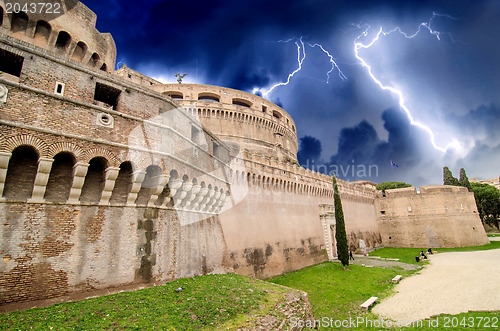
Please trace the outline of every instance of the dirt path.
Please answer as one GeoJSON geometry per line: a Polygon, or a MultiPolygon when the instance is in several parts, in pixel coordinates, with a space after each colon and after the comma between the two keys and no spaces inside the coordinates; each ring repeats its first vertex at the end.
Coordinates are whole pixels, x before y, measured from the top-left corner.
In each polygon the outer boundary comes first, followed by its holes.
{"type": "Polygon", "coordinates": [[[414,270],[421,269],[423,265],[404,263],[402,262],[383,259],[378,259],[363,257],[356,256],[354,261],[350,260],[349,264],[362,265],[366,267],[374,267],[385,268],[398,267],[402,268],[406,270],[414,270]]]}
{"type": "Polygon", "coordinates": [[[373,308],[372,312],[382,317],[398,321],[417,320],[444,313],[455,314],[472,310],[500,310],[500,249],[485,251],[445,253],[430,256],[430,264],[423,269],[419,274],[402,280],[395,289],[398,293],[384,300],[373,308]]]}

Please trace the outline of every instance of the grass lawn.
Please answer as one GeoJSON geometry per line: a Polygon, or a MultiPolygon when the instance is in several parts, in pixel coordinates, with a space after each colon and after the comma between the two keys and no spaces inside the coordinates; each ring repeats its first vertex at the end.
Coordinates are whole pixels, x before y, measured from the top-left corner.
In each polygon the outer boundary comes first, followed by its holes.
{"type": "MultiPolygon", "coordinates": [[[[339,263],[324,263],[271,279],[268,281],[305,291],[309,294],[309,298],[316,321],[326,317],[335,321],[346,321],[364,318],[364,321],[357,325],[356,330],[385,330],[385,328],[376,328],[376,321],[381,319],[375,314],[361,310],[359,305],[372,296],[378,296],[380,300],[390,295],[394,286],[391,280],[396,274],[401,274],[405,277],[409,276],[416,271],[404,271],[398,268],[385,269],[381,268],[367,268],[355,265],[349,266],[350,271],[345,271],[339,263]],[[369,327],[366,321],[370,321],[374,327],[369,327]]],[[[405,328],[396,328],[392,330],[492,330],[500,328],[500,312],[495,310],[490,312],[471,312],[455,315],[444,315],[436,316],[405,328]]],[[[338,329],[347,329],[339,325],[338,329]]],[[[335,325],[329,322],[328,326],[335,325]]],[[[318,329],[331,329],[326,327],[318,329]]]]}
{"type": "Polygon", "coordinates": [[[327,317],[336,320],[354,319],[358,317],[373,318],[372,314],[362,310],[359,306],[371,296],[377,296],[381,298],[387,296],[394,285],[391,280],[399,273],[406,277],[415,271],[405,271],[400,268],[368,268],[351,264],[346,272],[340,263],[324,263],[270,279],[269,281],[275,283],[302,290],[308,293],[313,312],[316,319],[327,317]]]}
{"type": "MultiPolygon", "coordinates": [[[[418,256],[421,251],[427,252],[427,248],[394,248],[388,247],[375,250],[368,255],[373,256],[379,256],[385,258],[399,258],[401,262],[416,264],[415,256],[418,256]]],[[[469,247],[449,248],[440,248],[436,249],[439,253],[446,252],[457,252],[474,251],[483,250],[500,249],[500,241],[493,241],[486,245],[480,246],[469,247]]]]}
{"type": "MultiPolygon", "coordinates": [[[[357,265],[351,265],[345,271],[340,263],[324,263],[271,279],[267,282],[258,281],[250,278],[236,275],[213,275],[177,280],[167,284],[137,291],[127,292],[79,301],[59,304],[45,308],[37,308],[25,311],[0,314],[0,330],[66,330],[135,329],[186,330],[207,329],[211,330],[236,329],[249,324],[251,329],[253,316],[276,316],[281,319],[286,318],[273,310],[289,290],[272,284],[279,284],[304,291],[308,293],[314,315],[317,320],[325,317],[334,321],[362,318],[373,321],[379,319],[376,315],[361,309],[359,305],[372,296],[379,296],[379,301],[391,294],[394,286],[391,280],[397,273],[407,277],[419,271],[406,271],[397,267],[379,268],[367,268],[357,265]],[[181,286],[183,290],[178,293],[174,290],[181,286]]],[[[491,330],[500,328],[500,311],[492,312],[471,312],[452,316],[444,315],[423,321],[421,326],[403,330],[475,330],[480,329],[491,330]],[[490,327],[484,324],[488,321],[490,327]]],[[[415,263],[414,256],[422,249],[414,248],[383,248],[369,254],[375,256],[398,258],[403,262],[415,263]]],[[[486,246],[446,249],[439,249],[440,252],[449,251],[468,251],[500,248],[500,242],[493,242],[486,246]]],[[[290,320],[286,326],[291,326],[290,320]]],[[[363,327],[357,329],[371,329],[363,327]]]]}
{"type": "Polygon", "coordinates": [[[44,330],[71,330],[128,329],[147,330],[151,329],[168,330],[186,330],[214,328],[231,320],[236,321],[250,312],[268,314],[272,312],[262,310],[271,309],[288,290],[271,284],[246,277],[228,274],[230,275],[213,275],[177,280],[162,286],[157,286],[141,290],[116,294],[74,302],[63,303],[45,308],[37,308],[25,311],[0,314],[0,330],[27,330],[31,329],[44,330]],[[178,293],[174,290],[181,286],[183,290],[178,293]]]}

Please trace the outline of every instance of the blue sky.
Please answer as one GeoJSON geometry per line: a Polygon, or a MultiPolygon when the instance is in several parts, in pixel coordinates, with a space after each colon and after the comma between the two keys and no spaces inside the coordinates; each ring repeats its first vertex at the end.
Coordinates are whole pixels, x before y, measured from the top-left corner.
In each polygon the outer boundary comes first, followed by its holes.
{"type": "Polygon", "coordinates": [[[109,1],[83,0],[98,16],[97,28],[102,32],[111,32],[118,48],[117,61],[148,75],[169,82],[175,82],[175,72],[189,73],[183,81],[224,86],[259,93],[282,106],[296,121],[300,145],[299,159],[302,164],[328,171],[337,170],[338,177],[349,180],[371,180],[377,182],[388,180],[405,181],[415,185],[442,184],[442,167],[448,165],[457,177],[459,168],[465,167],[468,176],[487,179],[499,176],[500,150],[500,50],[500,1],[483,1],[450,0],[434,1],[337,1],[327,0],[275,1],[248,0],[238,1],[221,0],[209,1],[159,0],[109,1]],[[287,81],[288,76],[299,67],[298,60],[303,58],[300,69],[290,80],[289,85],[277,87],[266,94],[273,85],[287,81]],[[370,173],[358,171],[373,165],[379,170],[370,173]],[[371,45],[379,32],[388,33],[398,27],[393,33],[382,35],[371,45]],[[331,58],[338,66],[327,75],[332,68],[331,58]],[[391,160],[399,165],[391,168],[391,160]],[[403,108],[400,96],[404,98],[403,108]]]}

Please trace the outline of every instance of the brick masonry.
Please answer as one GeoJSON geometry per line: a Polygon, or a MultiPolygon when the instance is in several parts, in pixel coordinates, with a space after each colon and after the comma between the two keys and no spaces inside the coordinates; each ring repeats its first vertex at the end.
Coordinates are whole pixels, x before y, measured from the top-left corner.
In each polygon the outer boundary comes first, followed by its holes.
{"type": "MultiPolygon", "coordinates": [[[[336,250],[332,241],[334,218],[320,218],[323,206],[331,206],[333,199],[332,177],[299,167],[296,156],[298,145],[295,124],[291,116],[275,104],[249,93],[216,86],[187,84],[163,84],[126,67],[114,71],[116,50],[112,37],[95,30],[96,15],[80,2],[66,14],[47,23],[29,15],[26,28],[13,32],[12,26],[23,26],[14,16],[3,13],[0,32],[0,91],[7,91],[0,100],[0,305],[52,298],[66,294],[139,284],[155,284],[182,277],[212,273],[234,272],[263,279],[334,258],[336,250]],[[68,45],[61,45],[59,36],[69,34],[68,45]],[[19,59],[23,61],[20,74],[15,70],[19,59]]],[[[339,180],[350,249],[357,252],[362,239],[369,250],[381,246],[383,239],[377,220],[374,183],[358,182],[350,183],[339,180]]],[[[0,0],[0,8],[5,9],[4,0],[0,0]]]]}

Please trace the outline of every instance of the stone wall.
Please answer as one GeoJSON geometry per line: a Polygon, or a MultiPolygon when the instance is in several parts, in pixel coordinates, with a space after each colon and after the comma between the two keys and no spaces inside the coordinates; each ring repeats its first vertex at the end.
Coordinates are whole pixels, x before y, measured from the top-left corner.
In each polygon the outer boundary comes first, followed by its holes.
{"type": "Polygon", "coordinates": [[[430,247],[434,248],[445,247],[462,247],[488,244],[489,242],[479,217],[473,193],[463,187],[447,186],[423,186],[418,190],[414,187],[401,189],[387,190],[384,197],[381,192],[375,201],[378,223],[384,247],[414,247],[421,248],[430,247]]]}
{"type": "Polygon", "coordinates": [[[0,269],[0,305],[15,302],[31,301],[61,296],[70,293],[122,286],[137,283],[160,283],[177,278],[212,273],[230,272],[225,242],[218,216],[154,208],[142,208],[47,204],[0,203],[1,225],[0,230],[2,263],[0,269]]]}
{"type": "MultiPolygon", "coordinates": [[[[264,161],[239,160],[244,170],[234,176],[231,187],[233,196],[238,196],[238,192],[245,192],[244,198],[220,215],[221,223],[235,272],[241,274],[259,278],[266,278],[300,269],[336,257],[334,218],[330,219],[331,224],[325,225],[322,213],[321,204],[333,205],[333,190],[331,177],[316,173],[297,166],[289,168],[273,165],[264,161]]],[[[364,240],[369,250],[381,246],[381,240],[376,221],[374,202],[375,192],[373,188],[338,180],[345,217],[346,228],[350,249],[354,252],[360,252],[359,239],[364,240]]]]}

